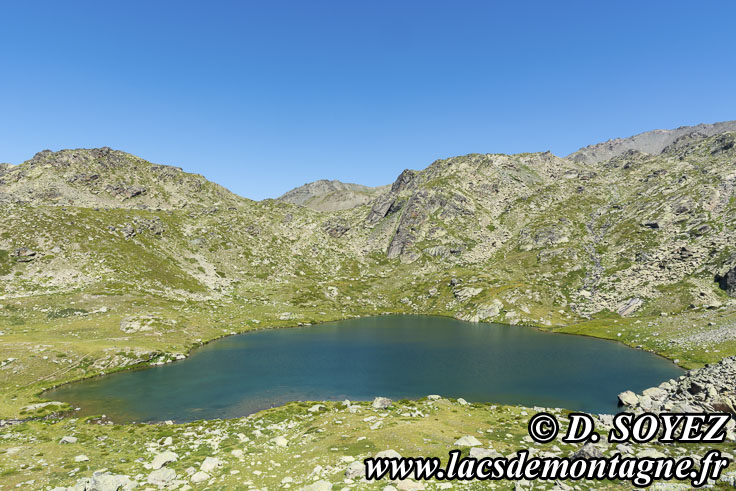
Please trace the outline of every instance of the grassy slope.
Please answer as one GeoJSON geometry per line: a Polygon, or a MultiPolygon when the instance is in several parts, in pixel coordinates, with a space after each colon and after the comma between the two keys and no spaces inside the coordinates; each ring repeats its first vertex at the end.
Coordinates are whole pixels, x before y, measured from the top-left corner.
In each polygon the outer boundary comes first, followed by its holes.
{"type": "MultiPolygon", "coordinates": [[[[529,417],[535,412],[531,409],[483,404],[464,405],[444,399],[435,402],[425,399],[417,401],[401,401],[386,411],[373,409],[365,403],[355,405],[352,413],[341,403],[328,403],[318,412],[308,412],[311,403],[292,403],[241,419],[205,421],[181,425],[135,425],[113,426],[94,424],[75,419],[28,423],[11,427],[0,446],[5,451],[2,484],[6,488],[31,481],[34,489],[68,483],[103,467],[114,473],[127,474],[143,482],[151,469],[145,467],[157,453],[169,450],[176,452],[180,459],[168,466],[186,480],[189,468],[198,469],[205,457],[217,457],[224,463],[202,487],[213,489],[255,488],[260,489],[281,488],[284,477],[292,477],[291,487],[297,488],[318,480],[326,480],[338,486],[346,484],[362,489],[382,489],[387,483],[345,483],[344,473],[350,458],[361,460],[383,450],[394,449],[404,456],[436,456],[445,461],[456,440],[467,435],[474,435],[486,447],[511,457],[519,449],[528,449],[534,454],[549,452],[563,456],[571,455],[578,447],[558,441],[543,445],[530,442],[526,427],[529,417]],[[63,436],[76,436],[79,442],[63,445],[58,443],[63,436]],[[271,439],[283,435],[288,441],[287,447],[277,446],[271,439]],[[73,460],[77,455],[86,455],[90,461],[78,463],[73,460]],[[232,454],[232,450],[243,450],[243,457],[232,454]],[[172,437],[172,445],[164,445],[167,437],[172,437]],[[379,428],[369,429],[380,421],[379,428]]],[[[712,447],[734,454],[734,445],[676,447],[671,445],[634,445],[629,450],[634,455],[649,447],[671,456],[702,455],[712,447]]],[[[596,488],[630,489],[630,483],[596,483],[596,488]]],[[[486,489],[489,484],[453,482],[454,486],[470,489],[486,489]]],[[[565,411],[552,410],[562,424],[563,435],[566,428],[565,411]]],[[[602,447],[607,455],[612,455],[621,449],[602,447]]],[[[539,483],[540,487],[552,488],[556,483],[539,483]]],[[[501,490],[510,487],[507,483],[498,483],[501,490]]],[[[604,435],[606,430],[596,425],[604,435]]]]}

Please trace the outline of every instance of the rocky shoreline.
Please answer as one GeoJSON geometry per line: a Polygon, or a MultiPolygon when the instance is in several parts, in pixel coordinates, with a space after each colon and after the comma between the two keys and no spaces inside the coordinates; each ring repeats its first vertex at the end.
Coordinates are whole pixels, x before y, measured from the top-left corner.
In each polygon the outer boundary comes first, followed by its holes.
{"type": "Polygon", "coordinates": [[[666,381],[656,387],[644,390],[640,395],[628,390],[618,395],[620,406],[635,413],[646,412],[656,413],[667,412],[685,413],[718,412],[731,414],[730,431],[730,440],[736,440],[736,435],[734,431],[736,415],[736,356],[730,356],[715,364],[709,364],[701,368],[691,370],[676,379],[666,381]]]}

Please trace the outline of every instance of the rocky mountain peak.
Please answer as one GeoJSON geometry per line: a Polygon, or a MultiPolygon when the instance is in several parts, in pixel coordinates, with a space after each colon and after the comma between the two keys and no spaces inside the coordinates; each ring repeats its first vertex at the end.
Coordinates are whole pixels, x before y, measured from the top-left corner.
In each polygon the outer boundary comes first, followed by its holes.
{"type": "Polygon", "coordinates": [[[672,145],[682,146],[715,135],[731,131],[736,131],[736,120],[707,124],[699,124],[695,126],[683,126],[670,130],[659,129],[642,133],[626,138],[618,138],[584,147],[566,157],[579,163],[597,163],[605,161],[620,155],[629,150],[637,150],[649,154],[655,155],[659,154],[672,145]]]}
{"type": "Polygon", "coordinates": [[[27,161],[17,166],[7,166],[0,168],[0,202],[111,208],[170,208],[205,203],[214,198],[217,202],[220,198],[232,200],[232,193],[198,175],[186,173],[181,168],[150,163],[143,159],[119,150],[104,147],[88,149],[46,150],[39,152],[27,161]]]}
{"type": "Polygon", "coordinates": [[[358,184],[342,182],[338,180],[331,180],[321,179],[303,185],[289,191],[281,196],[277,200],[313,209],[319,211],[336,211],[350,209],[367,203],[384,190],[386,186],[376,187],[370,187],[358,184]]]}

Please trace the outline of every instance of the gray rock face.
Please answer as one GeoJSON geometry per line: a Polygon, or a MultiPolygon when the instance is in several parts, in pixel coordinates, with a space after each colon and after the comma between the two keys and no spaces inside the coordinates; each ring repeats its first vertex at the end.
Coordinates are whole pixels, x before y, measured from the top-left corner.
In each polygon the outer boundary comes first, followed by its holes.
{"type": "Polygon", "coordinates": [[[643,303],[642,299],[637,298],[633,298],[618,306],[617,313],[622,316],[627,316],[635,312],[643,303]]]}
{"type": "Polygon", "coordinates": [[[324,231],[330,236],[334,238],[338,238],[344,235],[350,230],[350,226],[344,220],[334,219],[325,223],[323,226],[324,231]]]}
{"type": "Polygon", "coordinates": [[[406,169],[399,176],[393,184],[391,188],[391,193],[399,193],[404,190],[412,188],[416,172],[412,170],[406,169]]]}
{"type": "Polygon", "coordinates": [[[732,268],[723,275],[717,275],[715,279],[718,283],[720,288],[728,293],[729,295],[734,296],[736,295],[736,268],[732,268]]]}
{"type": "Polygon", "coordinates": [[[670,151],[680,146],[711,136],[730,131],[736,130],[736,120],[711,124],[702,124],[695,126],[685,126],[672,130],[655,130],[642,133],[626,138],[619,138],[585,147],[567,156],[568,159],[583,163],[598,163],[622,155],[627,151],[633,150],[653,154],[662,153],[666,148],[670,151]]]}

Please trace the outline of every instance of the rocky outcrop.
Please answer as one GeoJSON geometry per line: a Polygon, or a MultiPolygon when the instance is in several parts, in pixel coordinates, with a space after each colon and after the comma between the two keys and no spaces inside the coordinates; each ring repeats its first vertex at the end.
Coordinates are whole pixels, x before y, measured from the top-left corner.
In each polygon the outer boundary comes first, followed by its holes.
{"type": "Polygon", "coordinates": [[[716,364],[707,365],[703,368],[691,370],[681,377],[664,382],[657,387],[649,388],[638,394],[628,391],[619,394],[619,405],[629,410],[659,413],[668,412],[696,413],[701,412],[722,412],[731,413],[736,419],[736,356],[731,356],[716,364]]]}
{"type": "Polygon", "coordinates": [[[36,252],[26,247],[21,247],[14,251],[13,256],[16,258],[16,262],[31,262],[36,258],[37,254],[36,252]]]}
{"type": "Polygon", "coordinates": [[[343,220],[335,219],[336,220],[331,220],[325,223],[323,226],[325,233],[334,238],[339,238],[346,234],[350,229],[350,227],[347,222],[343,220]]]}
{"type": "Polygon", "coordinates": [[[736,295],[736,268],[732,268],[722,275],[716,275],[715,279],[718,283],[720,288],[728,293],[729,295],[734,296],[736,295]]]}

